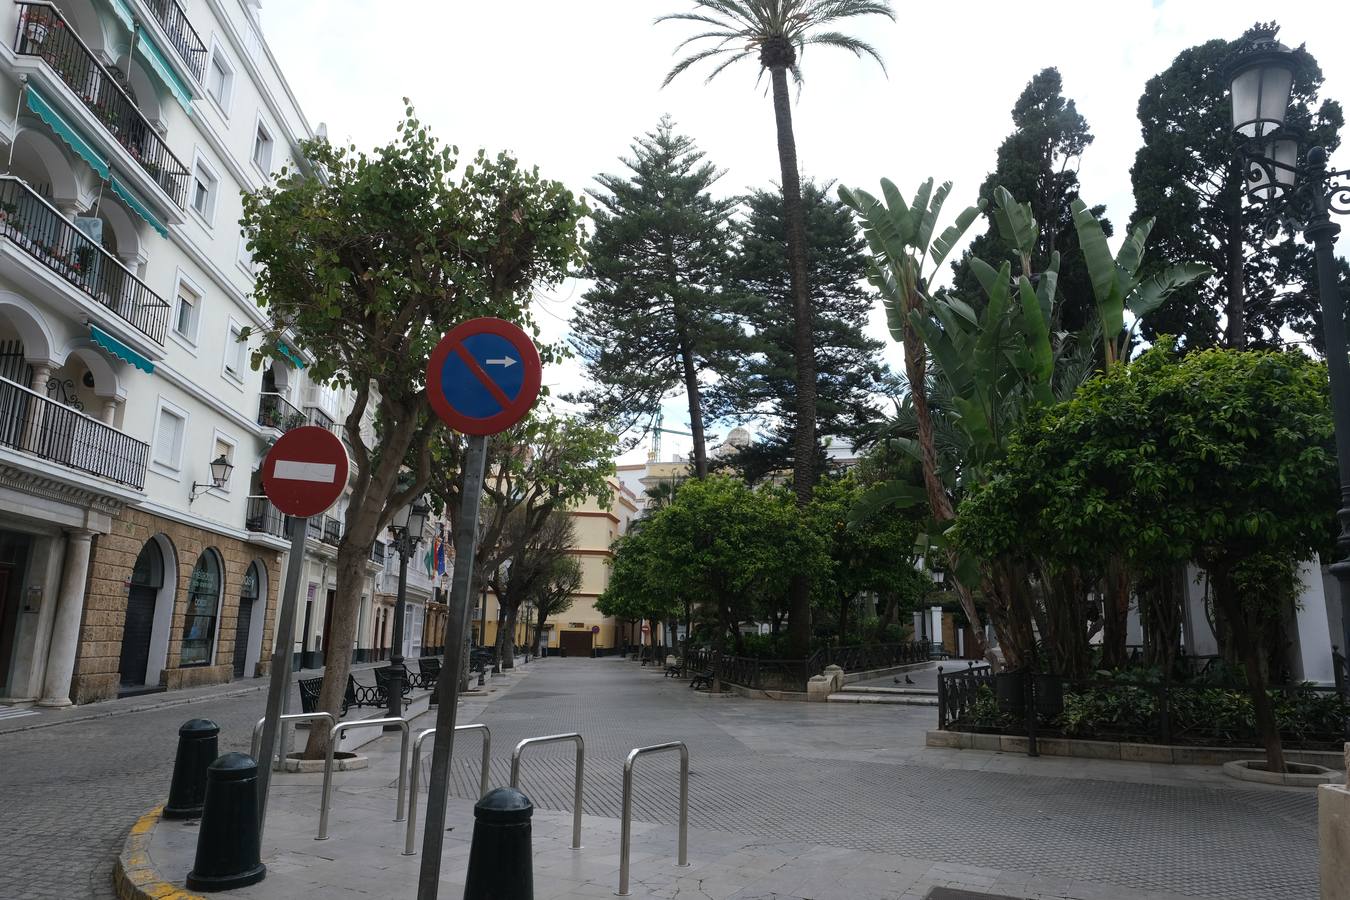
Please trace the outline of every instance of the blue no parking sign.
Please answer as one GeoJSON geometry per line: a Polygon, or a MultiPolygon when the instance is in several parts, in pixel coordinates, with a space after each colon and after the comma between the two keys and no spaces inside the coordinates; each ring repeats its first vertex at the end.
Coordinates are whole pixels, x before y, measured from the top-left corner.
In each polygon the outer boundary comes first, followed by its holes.
{"type": "Polygon", "coordinates": [[[497,318],[483,317],[462,323],[445,335],[432,352],[427,369],[428,396],[434,412],[453,429],[465,434],[485,436],[506,430],[525,416],[537,397],[541,383],[541,364],[538,352],[528,335],[516,325],[497,318]]]}

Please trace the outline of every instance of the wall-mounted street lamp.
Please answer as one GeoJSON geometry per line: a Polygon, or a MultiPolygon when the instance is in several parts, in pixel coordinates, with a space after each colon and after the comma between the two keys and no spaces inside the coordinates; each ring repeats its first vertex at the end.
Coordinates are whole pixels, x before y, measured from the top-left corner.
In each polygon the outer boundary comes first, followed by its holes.
{"type": "MultiPolygon", "coordinates": [[[[1331,214],[1350,214],[1350,170],[1330,170],[1325,147],[1307,146],[1304,134],[1286,122],[1295,80],[1305,62],[1303,55],[1278,42],[1273,29],[1256,33],[1231,61],[1232,123],[1246,175],[1248,197],[1267,211],[1266,235],[1273,239],[1282,226],[1299,233],[1314,247],[1342,497],[1338,518],[1342,528],[1336,544],[1343,559],[1329,567],[1339,581],[1342,609],[1350,598],[1350,503],[1350,359],[1347,354],[1344,304],[1339,292],[1338,268],[1334,248],[1341,226],[1332,220],[1331,214]]],[[[1350,617],[1346,618],[1346,630],[1350,638],[1350,617]]]]}
{"type": "Polygon", "coordinates": [[[205,483],[194,482],[190,488],[189,505],[201,494],[214,490],[223,489],[228,482],[234,466],[222,453],[209,464],[212,481],[205,483]]]}

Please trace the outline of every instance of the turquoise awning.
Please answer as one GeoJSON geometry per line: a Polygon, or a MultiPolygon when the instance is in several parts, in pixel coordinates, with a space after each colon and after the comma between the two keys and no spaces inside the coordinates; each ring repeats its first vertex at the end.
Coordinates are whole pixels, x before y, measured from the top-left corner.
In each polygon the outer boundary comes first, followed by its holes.
{"type": "Polygon", "coordinates": [[[108,178],[110,174],[108,161],[96,151],[77,129],[66,121],[31,83],[26,87],[25,96],[27,106],[43,121],[76,153],[82,158],[103,178],[108,178]]]}
{"type": "Polygon", "coordinates": [[[174,97],[188,114],[192,115],[192,92],[183,82],[144,29],[136,31],[137,36],[136,49],[158,76],[174,97]]]}
{"type": "Polygon", "coordinates": [[[177,100],[190,115],[192,111],[193,94],[190,85],[184,83],[178,76],[164,54],[145,32],[137,27],[135,15],[126,0],[111,0],[111,6],[115,14],[132,34],[136,45],[136,49],[177,100]]]}
{"type": "Polygon", "coordinates": [[[168,238],[168,228],[151,212],[146,204],[138,198],[136,194],[119,181],[115,176],[109,176],[109,183],[114,193],[124,201],[129,207],[146,221],[163,237],[168,238]]]}
{"type": "Polygon", "coordinates": [[[285,343],[278,343],[279,352],[284,356],[298,369],[302,370],[307,367],[303,359],[285,343]]]}
{"type": "Polygon", "coordinates": [[[154,374],[154,364],[143,356],[130,348],[120,341],[92,324],[89,327],[93,342],[116,357],[149,374],[154,374]]]}

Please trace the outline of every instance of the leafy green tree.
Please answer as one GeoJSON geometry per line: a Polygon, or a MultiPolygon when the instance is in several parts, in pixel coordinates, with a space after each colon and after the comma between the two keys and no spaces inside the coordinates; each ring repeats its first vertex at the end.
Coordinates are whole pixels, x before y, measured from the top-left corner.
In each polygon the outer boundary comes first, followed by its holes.
{"type": "Polygon", "coordinates": [[[624,160],[629,175],[601,175],[597,179],[603,190],[591,192],[598,205],[586,274],[595,282],[585,293],[573,317],[573,342],[593,385],[572,398],[591,406],[592,416],[621,434],[643,419],[649,427],[665,394],[674,386],[683,385],[689,410],[696,475],[706,475],[705,406],[700,376],[732,370],[740,337],[723,294],[727,276],[728,223],[737,203],[734,199],[716,199],[709,193],[722,174],[687,137],[677,134],[668,116],[650,133],[635,142],[632,157],[624,160]]]}
{"type": "MultiPolygon", "coordinates": [[[[1312,250],[1297,240],[1265,241],[1263,210],[1242,203],[1245,179],[1232,129],[1226,68],[1234,53],[1258,30],[1274,28],[1274,24],[1253,26],[1237,41],[1217,39],[1183,50],[1166,70],[1148,81],[1137,108],[1144,141],[1131,171],[1136,208],[1132,222],[1155,218],[1153,238],[1158,260],[1193,260],[1208,265],[1214,274],[1206,281],[1189,286],[1142,328],[1145,338],[1174,334],[1182,348],[1276,346],[1284,341],[1280,331],[1290,329],[1320,347],[1319,308],[1312,250]]],[[[1299,48],[1301,66],[1295,79],[1288,123],[1306,131],[1310,141],[1334,150],[1344,118],[1340,104],[1330,100],[1317,102],[1323,74],[1310,54],[1299,48]]]]}
{"type": "Polygon", "coordinates": [[[517,509],[506,519],[505,542],[512,550],[500,565],[489,573],[487,581],[498,600],[497,648],[503,668],[512,668],[514,639],[520,609],[527,600],[534,600],[549,593],[550,585],[564,559],[575,559],[570,555],[575,546],[576,528],[573,518],[565,511],[553,509],[537,524],[530,523],[527,510],[517,509]]]}
{"type": "MultiPolygon", "coordinates": [[[[693,0],[694,11],[660,16],[657,21],[689,21],[701,29],[678,46],[712,41],[681,59],[666,76],[665,85],[698,62],[715,61],[709,81],[734,63],[754,59],[769,76],[775,116],[792,299],[796,399],[793,487],[799,506],[808,503],[815,483],[816,407],[812,304],[806,245],[806,225],[788,85],[789,74],[799,87],[802,82],[801,55],[808,46],[839,48],[885,65],[876,49],[863,41],[834,29],[841,22],[875,14],[894,20],[895,15],[889,0],[693,0]]],[[[793,584],[789,639],[795,652],[804,656],[809,646],[811,590],[807,575],[793,584]]]]}
{"type": "Polygon", "coordinates": [[[575,593],[580,589],[583,575],[580,561],[577,556],[569,554],[556,558],[531,597],[535,611],[535,621],[533,627],[531,645],[537,655],[540,651],[540,643],[544,633],[546,624],[551,617],[561,615],[573,606],[575,593]]]}
{"type": "MultiPolygon", "coordinates": [[[[965,263],[974,257],[995,264],[1014,259],[1018,249],[1002,236],[993,219],[994,189],[1002,187],[1028,204],[1040,231],[1032,251],[1030,276],[1046,271],[1055,252],[1061,253],[1055,329],[1075,332],[1086,328],[1092,316],[1090,279],[1078,252],[1077,234],[1073,226],[1071,203],[1079,197],[1078,163],[1094,137],[1074,101],[1064,97],[1061,74],[1051,66],[1034,75],[1011,110],[1014,130],[998,148],[995,167],[980,187],[979,196],[991,205],[985,208],[991,227],[972,241],[962,259],[953,263],[956,292],[970,303],[982,302],[980,287],[965,263]]],[[[1090,209],[1108,237],[1112,234],[1110,222],[1104,219],[1105,206],[1090,209]]]]}
{"type": "Polygon", "coordinates": [[[1217,611],[1244,666],[1270,771],[1284,771],[1284,757],[1268,685],[1266,636],[1282,614],[1288,591],[1270,592],[1296,560],[1308,559],[1327,541],[1336,504],[1336,470],[1325,366],[1298,352],[1208,350],[1179,357],[1168,339],[1134,360],[1086,383],[1073,399],[1027,421],[1013,436],[1009,449],[989,480],[963,502],[954,538],[985,556],[1025,553],[1031,547],[1060,567],[1100,565],[1113,547],[1123,551],[1133,566],[1156,574],[1188,561],[1201,565],[1209,575],[1217,611]]]}
{"type": "Polygon", "coordinates": [[[826,478],[818,484],[808,511],[811,525],[825,545],[830,564],[815,583],[817,599],[835,614],[838,639],[842,645],[850,641],[849,614],[859,596],[875,595],[883,606],[882,625],[895,623],[901,613],[911,611],[932,581],[927,574],[916,569],[919,555],[915,546],[928,518],[915,507],[903,508],[893,505],[877,509],[862,517],[851,516],[866,487],[857,475],[851,472],[835,478],[826,478]]]}
{"type": "MultiPolygon", "coordinates": [[[[592,496],[608,502],[616,439],[607,430],[575,417],[557,415],[545,410],[538,410],[511,428],[488,439],[480,512],[478,549],[475,554],[471,597],[507,562],[526,552],[555,514],[576,506],[592,496]]],[[[464,438],[444,429],[432,446],[435,462],[429,486],[432,494],[445,505],[453,528],[458,526],[462,498],[464,438]]],[[[498,651],[505,667],[513,667],[508,631],[498,630],[498,651]]],[[[521,589],[507,599],[498,593],[499,607],[505,610],[513,603],[512,617],[525,596],[521,589]]]]}
{"type": "MultiPolygon", "coordinates": [[[[408,107],[393,141],[370,154],[313,140],[301,144],[305,165],[299,172],[283,169],[277,182],[243,198],[242,226],[259,267],[254,296],[273,321],[254,363],[292,341],[317,351],[310,378],[350,384],[355,404],[342,426],[355,463],[350,502],[336,560],[337,587],[327,645],[331,649],[318,708],[339,713],[354,643],[361,589],[372,544],[397,509],[423,492],[431,476],[431,444],[439,426],[430,414],[424,385],[427,355],[445,331],[469,317],[494,315],[532,325],[527,306],[536,285],[558,283],[579,255],[581,205],[561,183],[546,180],[505,154],[492,158],[481,152],[461,170],[456,148],[439,145],[408,107]],[[373,406],[378,446],[367,440],[361,425],[373,406]],[[412,475],[400,485],[400,472],[407,467],[412,475]]],[[[316,728],[305,750],[307,758],[316,758],[326,750],[327,736],[316,728]]],[[[554,359],[553,348],[544,347],[544,359],[554,359]]]]}
{"type": "MultiPolygon", "coordinates": [[[[737,242],[731,265],[737,317],[752,335],[748,355],[711,387],[712,407],[717,417],[766,420],[769,437],[747,454],[758,473],[789,469],[795,443],[795,358],[792,289],[787,259],[782,199],[778,192],[756,191],[747,198],[747,215],[736,228],[737,242]]],[[[856,442],[870,427],[877,414],[875,396],[894,389],[880,356],[883,345],[863,333],[876,296],[862,285],[867,273],[866,249],[850,209],[809,180],[803,185],[808,279],[812,287],[818,435],[843,438],[856,442]]],[[[824,462],[819,447],[815,457],[824,462]]]]}
{"type": "Polygon", "coordinates": [[[785,610],[790,580],[799,573],[823,571],[828,564],[822,541],[798,513],[791,496],[775,488],[752,490],[739,480],[722,474],[684,482],[669,505],[644,518],[642,526],[617,541],[610,585],[596,606],[606,615],[663,620],[674,618],[685,601],[700,605],[705,616],[715,622],[714,645],[719,651],[726,650],[728,636],[740,649],[739,623],[770,618],[775,611],[785,610]]]}

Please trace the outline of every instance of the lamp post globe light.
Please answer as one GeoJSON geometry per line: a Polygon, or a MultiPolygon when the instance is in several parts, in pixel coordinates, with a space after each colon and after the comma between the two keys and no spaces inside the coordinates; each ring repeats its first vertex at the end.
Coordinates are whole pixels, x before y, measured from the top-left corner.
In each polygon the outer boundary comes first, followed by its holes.
{"type": "MultiPolygon", "coordinates": [[[[1266,208],[1266,236],[1274,238],[1282,225],[1301,234],[1314,247],[1323,332],[1329,376],[1341,492],[1340,533],[1336,544],[1342,558],[1329,567],[1338,580],[1343,614],[1350,596],[1350,359],[1347,354],[1344,304],[1339,289],[1335,243],[1341,227],[1331,216],[1350,214],[1350,170],[1331,170],[1326,149],[1317,145],[1305,148],[1302,132],[1286,123],[1295,79],[1303,63],[1303,54],[1279,43],[1273,30],[1256,32],[1246,46],[1239,50],[1230,64],[1233,130],[1238,140],[1249,200],[1266,208]]],[[[1344,616],[1346,633],[1343,646],[1350,645],[1350,616],[1344,616]]]]}
{"type": "Polygon", "coordinates": [[[399,567],[390,663],[388,670],[387,713],[389,717],[399,717],[402,713],[402,698],[405,676],[403,649],[408,559],[422,539],[431,509],[424,498],[420,497],[396,511],[388,527],[393,537],[393,546],[399,555],[399,567]]]}

